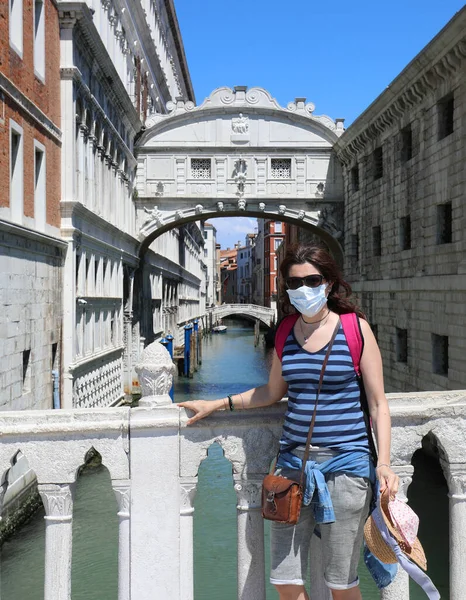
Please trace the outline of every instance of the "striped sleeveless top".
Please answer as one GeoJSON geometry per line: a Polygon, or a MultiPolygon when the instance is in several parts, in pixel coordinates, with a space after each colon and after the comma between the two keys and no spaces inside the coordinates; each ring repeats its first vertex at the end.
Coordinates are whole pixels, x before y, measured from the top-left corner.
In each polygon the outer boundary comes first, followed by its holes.
{"type": "MultiPolygon", "coordinates": [[[[361,450],[370,452],[363,412],[360,403],[360,391],[352,359],[343,330],[340,324],[327,364],[319,398],[314,429],[311,441],[312,445],[328,448],[338,451],[361,450]]],[[[288,408],[286,413],[280,445],[283,449],[291,445],[305,445],[313,412],[322,364],[326,354],[328,345],[314,353],[304,350],[297,341],[292,329],[284,345],[282,360],[282,375],[288,385],[288,408]]]]}

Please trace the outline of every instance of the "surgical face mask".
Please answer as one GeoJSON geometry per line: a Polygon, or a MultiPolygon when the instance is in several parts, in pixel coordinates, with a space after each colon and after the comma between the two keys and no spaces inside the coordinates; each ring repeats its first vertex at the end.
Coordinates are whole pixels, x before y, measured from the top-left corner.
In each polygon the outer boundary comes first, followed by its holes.
{"type": "Polygon", "coordinates": [[[303,315],[309,317],[313,317],[321,311],[327,303],[326,289],[327,285],[323,284],[315,288],[313,288],[306,286],[302,286],[295,290],[289,289],[286,290],[289,296],[291,304],[303,315]]]}

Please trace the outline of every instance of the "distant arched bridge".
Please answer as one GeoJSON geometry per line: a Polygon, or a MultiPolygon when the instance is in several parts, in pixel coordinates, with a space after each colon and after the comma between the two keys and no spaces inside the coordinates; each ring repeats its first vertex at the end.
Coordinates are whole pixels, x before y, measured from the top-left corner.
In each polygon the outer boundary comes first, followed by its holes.
{"type": "Polygon", "coordinates": [[[207,309],[208,314],[211,315],[211,323],[215,323],[215,322],[232,315],[236,315],[253,318],[259,320],[269,328],[275,319],[275,310],[271,308],[253,304],[223,304],[207,309]]]}

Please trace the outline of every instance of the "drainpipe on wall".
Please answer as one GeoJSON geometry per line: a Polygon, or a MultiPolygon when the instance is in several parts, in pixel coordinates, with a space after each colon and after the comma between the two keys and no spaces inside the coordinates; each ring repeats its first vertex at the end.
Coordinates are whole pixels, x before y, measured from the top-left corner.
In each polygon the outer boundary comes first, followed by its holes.
{"type": "Polygon", "coordinates": [[[53,409],[59,409],[61,408],[60,401],[60,382],[59,371],[57,370],[52,370],[53,392],[53,409]]]}

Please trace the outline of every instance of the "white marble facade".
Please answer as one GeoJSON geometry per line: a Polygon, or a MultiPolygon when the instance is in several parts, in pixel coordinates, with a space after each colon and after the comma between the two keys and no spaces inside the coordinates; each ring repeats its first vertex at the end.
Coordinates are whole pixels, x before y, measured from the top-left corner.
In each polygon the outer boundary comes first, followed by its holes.
{"type": "Polygon", "coordinates": [[[94,407],[115,404],[132,391],[134,376],[133,362],[137,357],[140,343],[139,330],[133,323],[133,301],[134,279],[140,262],[134,201],[136,165],[134,150],[135,139],[149,114],[166,111],[165,104],[179,96],[191,101],[193,94],[172,5],[150,1],[125,3],[119,0],[90,0],[79,5],[59,1],[63,145],[62,150],[62,235],[68,244],[64,273],[63,370],[62,407],[94,407]]]}

